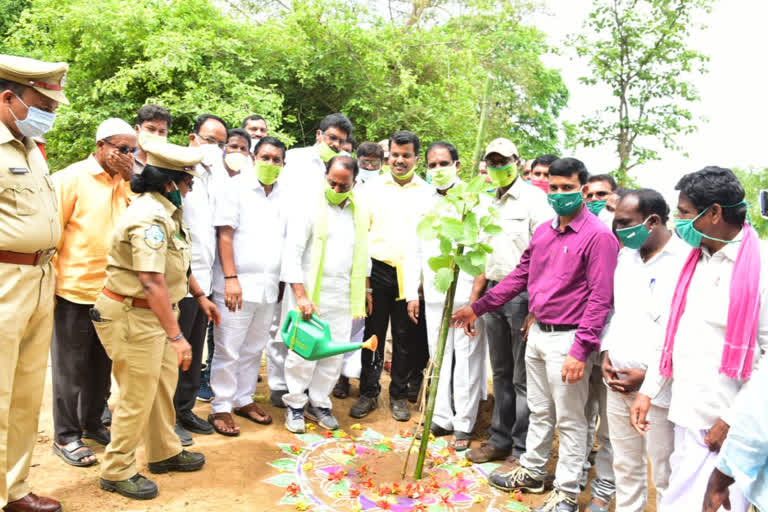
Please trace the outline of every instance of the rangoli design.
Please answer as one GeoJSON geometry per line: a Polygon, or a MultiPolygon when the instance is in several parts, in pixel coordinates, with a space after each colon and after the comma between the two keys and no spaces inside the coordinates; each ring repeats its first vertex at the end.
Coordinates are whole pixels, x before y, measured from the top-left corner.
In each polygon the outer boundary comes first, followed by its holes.
{"type": "Polygon", "coordinates": [[[520,495],[502,493],[488,486],[487,476],[498,464],[473,464],[460,454],[451,449],[445,439],[431,439],[422,479],[414,482],[411,477],[417,454],[419,441],[414,444],[406,480],[401,479],[402,463],[412,441],[410,432],[402,431],[397,436],[390,438],[372,430],[353,425],[354,437],[342,431],[298,434],[296,444],[277,443],[284,456],[268,464],[278,471],[264,482],[286,489],[280,504],[300,511],[329,512],[345,511],[356,512],[430,512],[485,511],[490,512],[529,511],[529,507],[522,504],[520,495]]]}

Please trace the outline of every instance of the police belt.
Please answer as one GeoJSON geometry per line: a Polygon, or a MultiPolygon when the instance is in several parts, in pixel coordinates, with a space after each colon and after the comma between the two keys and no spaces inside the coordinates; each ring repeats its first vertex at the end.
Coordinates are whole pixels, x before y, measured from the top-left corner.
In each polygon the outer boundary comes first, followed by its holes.
{"type": "Polygon", "coordinates": [[[130,304],[134,307],[146,309],[151,309],[149,302],[145,299],[125,296],[115,293],[105,287],[102,291],[103,294],[109,298],[119,302],[126,302],[127,299],[130,299],[130,304]]]}
{"type": "Polygon", "coordinates": [[[50,248],[52,249],[41,250],[31,253],[23,253],[5,250],[0,250],[0,263],[14,264],[16,265],[45,266],[52,260],[56,252],[56,248],[50,248]]]}

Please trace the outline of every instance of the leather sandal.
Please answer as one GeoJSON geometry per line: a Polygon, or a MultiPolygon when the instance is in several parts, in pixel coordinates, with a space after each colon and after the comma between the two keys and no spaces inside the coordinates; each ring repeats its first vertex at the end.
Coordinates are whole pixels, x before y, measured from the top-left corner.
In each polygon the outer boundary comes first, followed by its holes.
{"type": "Polygon", "coordinates": [[[54,442],[53,445],[53,452],[60,457],[63,461],[72,466],[77,467],[88,467],[97,463],[95,455],[88,446],[83,443],[82,440],[78,439],[63,446],[60,446],[54,442]],[[93,457],[93,461],[87,462],[82,460],[88,457],[93,457]]]}
{"type": "Polygon", "coordinates": [[[216,432],[222,435],[230,437],[236,437],[240,435],[240,431],[235,423],[231,413],[215,413],[208,416],[208,421],[213,427],[216,432]],[[224,423],[225,427],[232,431],[223,430],[220,425],[217,425],[218,422],[224,423]]]}
{"type": "Polygon", "coordinates": [[[233,409],[234,414],[247,419],[261,425],[269,425],[273,421],[270,415],[261,410],[261,408],[254,402],[242,407],[233,409]]]}
{"type": "Polygon", "coordinates": [[[454,431],[454,438],[451,440],[450,445],[455,451],[459,452],[468,450],[471,445],[471,434],[459,431],[454,431]]]}

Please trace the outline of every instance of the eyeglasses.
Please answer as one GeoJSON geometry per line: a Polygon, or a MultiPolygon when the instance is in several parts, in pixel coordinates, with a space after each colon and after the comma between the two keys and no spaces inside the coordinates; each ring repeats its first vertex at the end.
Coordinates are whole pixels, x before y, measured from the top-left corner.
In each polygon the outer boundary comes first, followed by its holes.
{"type": "Polygon", "coordinates": [[[607,197],[612,193],[608,191],[598,191],[596,192],[591,192],[586,195],[586,199],[591,199],[594,197],[601,199],[603,199],[607,197]]]}
{"type": "Polygon", "coordinates": [[[104,142],[114,147],[122,154],[133,154],[137,149],[138,148],[125,145],[119,145],[119,146],[104,138],[104,142]]]}
{"type": "Polygon", "coordinates": [[[220,149],[224,149],[226,143],[218,140],[211,136],[202,136],[198,134],[195,134],[195,136],[201,139],[207,143],[208,144],[213,144],[217,145],[220,149]]]}
{"type": "Polygon", "coordinates": [[[382,163],[380,159],[366,159],[362,158],[358,160],[358,166],[367,169],[369,168],[374,169],[378,169],[381,167],[382,163]]]}

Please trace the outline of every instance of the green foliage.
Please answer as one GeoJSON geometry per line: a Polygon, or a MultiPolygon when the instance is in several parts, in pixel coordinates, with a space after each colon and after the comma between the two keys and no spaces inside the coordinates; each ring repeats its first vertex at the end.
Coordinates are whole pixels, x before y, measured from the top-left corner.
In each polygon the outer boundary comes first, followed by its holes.
{"type": "Polygon", "coordinates": [[[659,159],[658,146],[673,150],[680,150],[675,138],[696,131],[696,121],[687,106],[700,98],[691,78],[705,72],[706,56],[688,47],[689,36],[701,27],[694,22],[699,12],[710,12],[712,0],[594,0],[594,6],[580,34],[571,37],[568,42],[580,56],[588,58],[591,74],[580,79],[582,83],[592,86],[603,85],[610,89],[613,99],[606,98],[606,106],[575,125],[565,126],[570,146],[581,145],[591,147],[607,144],[615,145],[618,159],[614,174],[622,186],[631,182],[627,172],[646,161],[659,159]]]}
{"type": "Polygon", "coordinates": [[[131,120],[142,103],[155,102],[168,107],[174,117],[171,140],[183,143],[195,116],[208,111],[236,125],[248,114],[258,113],[266,117],[270,129],[288,143],[312,144],[319,121],[330,112],[343,111],[354,122],[357,141],[384,139],[397,129],[409,129],[420,135],[425,143],[447,139],[457,146],[466,164],[462,173],[472,170],[470,162],[486,77],[492,76],[493,94],[484,144],[498,135],[512,138],[526,155],[556,149],[558,116],[567,100],[567,92],[558,72],[545,67],[539,58],[549,50],[540,31],[519,22],[531,9],[519,0],[446,2],[442,0],[392,1],[385,13],[378,2],[302,0],[291,2],[268,0],[102,0],[97,8],[88,0],[23,0],[29,4],[6,42],[9,52],[53,60],[66,60],[71,66],[66,92],[73,105],[62,108],[48,146],[54,169],[84,157],[92,149],[94,128],[106,117],[116,116],[131,120]]]}
{"type": "Polygon", "coordinates": [[[756,169],[746,169],[748,170],[734,169],[734,170],[745,190],[745,198],[749,205],[749,209],[750,221],[757,231],[761,239],[768,239],[768,219],[762,218],[760,213],[759,194],[760,190],[764,190],[768,189],[768,167],[760,170],[756,169]]]}
{"type": "Polygon", "coordinates": [[[173,117],[171,140],[185,145],[195,117],[206,112],[216,113],[229,123],[238,125],[246,115],[257,112],[263,115],[273,129],[280,127],[282,104],[280,95],[262,86],[264,76],[251,50],[258,42],[246,25],[234,23],[207,1],[101,0],[96,10],[91,0],[33,0],[30,8],[25,11],[7,42],[13,52],[49,60],[69,61],[70,69],[65,91],[72,105],[61,107],[54,131],[50,134],[48,148],[52,169],[59,169],[86,156],[93,149],[96,126],[107,117],[120,117],[132,122],[139,107],[146,103],[158,103],[169,109],[173,117]]]}
{"type": "Polygon", "coordinates": [[[425,240],[440,239],[441,254],[429,258],[430,268],[437,273],[435,280],[435,288],[442,292],[447,292],[452,282],[455,267],[458,266],[462,271],[474,276],[480,275],[484,270],[486,255],[492,251],[491,247],[481,241],[484,237],[501,232],[501,228],[493,223],[494,211],[479,218],[473,210],[479,204],[479,197],[487,186],[483,176],[477,176],[468,183],[457,184],[449,190],[444,198],[456,209],[456,216],[446,216],[444,211],[436,209],[427,213],[418,225],[418,235],[425,240]]]}

